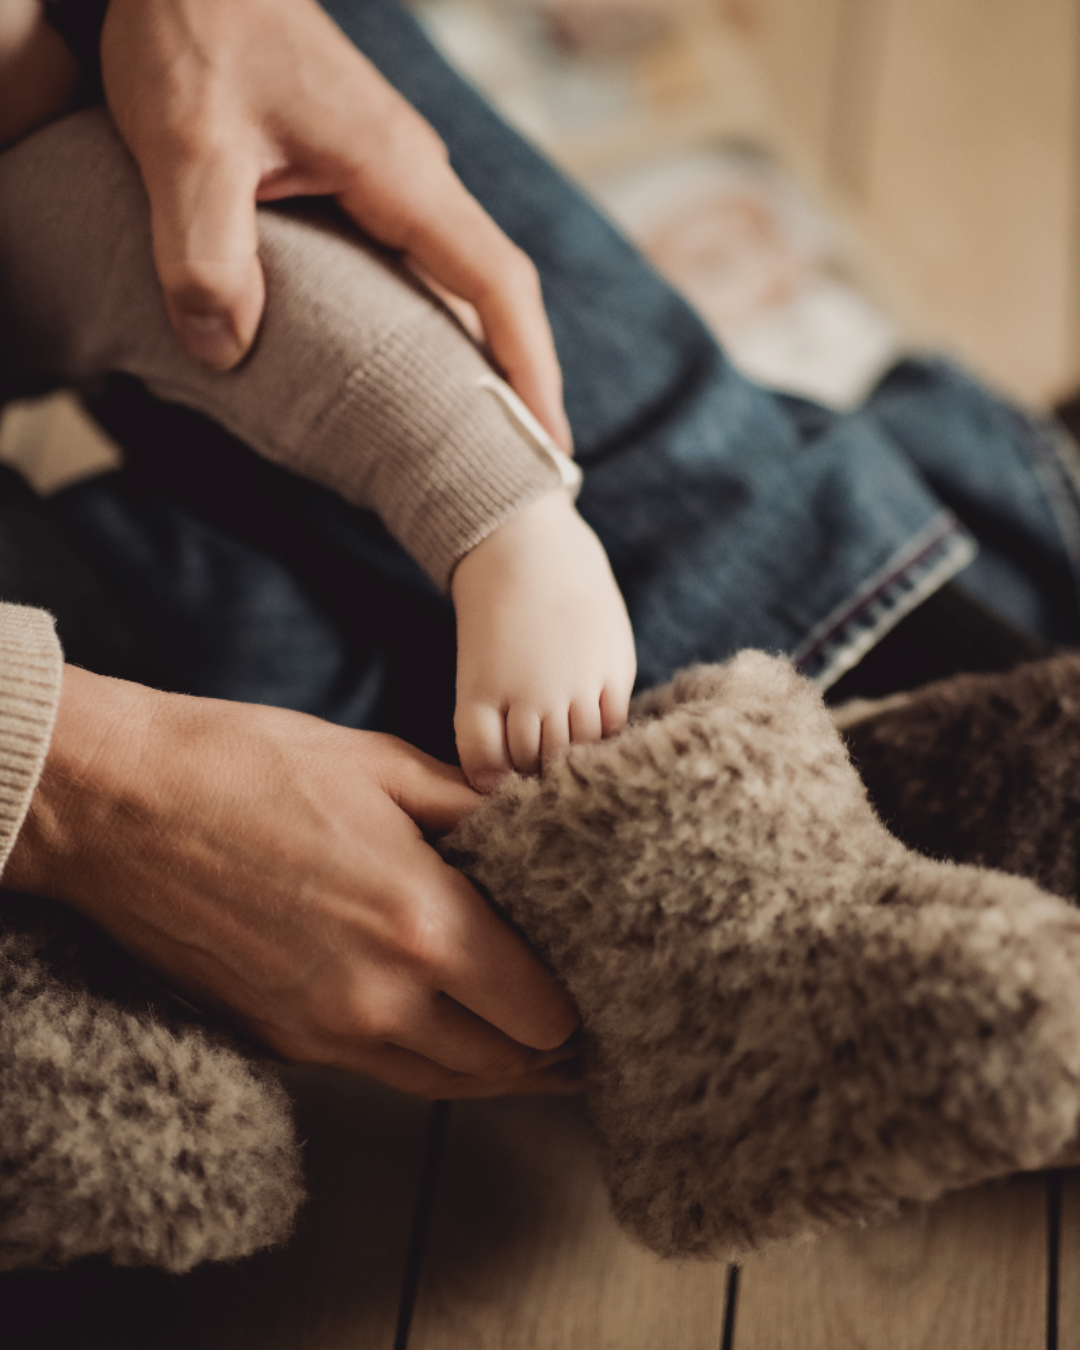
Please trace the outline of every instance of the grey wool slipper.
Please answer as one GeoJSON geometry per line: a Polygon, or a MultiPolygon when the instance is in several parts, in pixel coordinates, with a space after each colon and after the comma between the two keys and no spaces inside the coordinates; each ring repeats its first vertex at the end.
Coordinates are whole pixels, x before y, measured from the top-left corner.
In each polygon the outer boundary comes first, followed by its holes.
{"type": "Polygon", "coordinates": [[[588,1101],[600,1138],[614,1210],[630,1231],[661,1255],[730,1258],[777,1240],[886,1216],[904,1199],[926,1199],[991,1177],[1048,1164],[1072,1140],[1080,1115],[1080,914],[1024,879],[922,859],[895,840],[879,823],[818,693],[784,661],[749,652],[720,667],[696,667],[638,702],[629,728],[612,741],[572,748],[537,780],[511,779],[455,830],[445,846],[551,964],[580,1006],[586,1039],[588,1101]]]}
{"type": "Polygon", "coordinates": [[[1076,902],[1080,899],[1080,655],[1067,655],[1029,664],[1003,674],[956,676],[880,702],[860,702],[837,709],[834,715],[872,800],[887,826],[908,845],[932,856],[993,867],[1028,877],[1046,889],[1076,902]]]}
{"type": "Polygon", "coordinates": [[[171,1006],[104,935],[61,905],[6,893],[0,899],[0,1270],[63,1265],[82,1256],[105,1255],[118,1265],[151,1265],[182,1273],[201,1261],[234,1259],[286,1239],[303,1195],[299,1152],[287,1096],[275,1075],[241,1050],[237,1042],[171,1006]]]}

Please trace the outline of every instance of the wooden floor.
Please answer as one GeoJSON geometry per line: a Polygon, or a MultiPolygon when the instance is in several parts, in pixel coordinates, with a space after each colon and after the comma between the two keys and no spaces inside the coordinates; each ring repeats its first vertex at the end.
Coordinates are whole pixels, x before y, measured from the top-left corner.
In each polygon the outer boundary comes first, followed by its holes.
{"type": "Polygon", "coordinates": [[[749,1260],[739,1271],[711,1265],[662,1263],[626,1241],[609,1215],[581,1105],[565,1101],[511,1101],[429,1106],[336,1074],[305,1070],[293,1074],[313,1198],[289,1247],[233,1266],[204,1267],[183,1278],[86,1262],[66,1271],[0,1275],[0,1344],[16,1350],[353,1350],[726,1350],[1073,1350],[1080,1345],[1080,1174],[1025,1176],[913,1211],[879,1229],[844,1233],[749,1260]]]}

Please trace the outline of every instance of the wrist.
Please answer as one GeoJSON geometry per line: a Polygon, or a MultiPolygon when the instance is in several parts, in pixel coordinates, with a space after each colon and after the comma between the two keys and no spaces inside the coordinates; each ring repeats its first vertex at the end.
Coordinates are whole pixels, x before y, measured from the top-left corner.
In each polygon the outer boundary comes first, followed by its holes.
{"type": "Polygon", "coordinates": [[[132,683],[99,676],[73,666],[65,666],[56,718],[45,763],[26,816],[2,875],[4,887],[71,900],[75,890],[68,880],[72,867],[77,868],[89,842],[107,840],[110,818],[116,811],[133,809],[134,767],[145,750],[156,703],[166,696],[132,683]]]}

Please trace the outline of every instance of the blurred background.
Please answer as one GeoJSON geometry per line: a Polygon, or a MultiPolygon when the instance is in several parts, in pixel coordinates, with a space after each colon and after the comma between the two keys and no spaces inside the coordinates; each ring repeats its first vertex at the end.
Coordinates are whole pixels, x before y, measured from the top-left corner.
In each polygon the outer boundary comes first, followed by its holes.
{"type": "Polygon", "coordinates": [[[1058,402],[1080,382],[1080,306],[1077,125],[1080,108],[1080,4],[1075,0],[417,0],[412,6],[453,61],[562,166],[593,190],[726,337],[735,357],[762,377],[800,383],[844,402],[887,356],[892,342],[943,347],[1025,402],[1058,402]],[[829,280],[849,283],[855,294],[825,285],[829,280]]]}

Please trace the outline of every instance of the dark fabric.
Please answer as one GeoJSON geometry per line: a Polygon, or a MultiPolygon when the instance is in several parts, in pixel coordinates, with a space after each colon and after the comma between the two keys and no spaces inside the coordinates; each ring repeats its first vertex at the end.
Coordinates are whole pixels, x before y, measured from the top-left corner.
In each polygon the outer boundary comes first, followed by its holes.
{"type": "Polygon", "coordinates": [[[905,843],[929,856],[994,868],[1028,877],[1044,888],[1073,901],[1080,900],[1080,655],[1069,655],[1022,666],[1009,673],[960,676],[921,688],[899,706],[887,708],[846,729],[843,734],[853,760],[885,825],[905,843]]]}
{"type": "Polygon", "coordinates": [[[101,92],[100,39],[109,0],[45,0],[47,20],[63,39],[79,64],[87,97],[99,96],[101,92]]]}
{"type": "Polygon", "coordinates": [[[292,707],[346,725],[391,732],[446,760],[454,759],[453,719],[456,649],[453,609],[371,513],[355,509],[333,493],[261,458],[217,425],[189,410],[157,401],[134,380],[117,378],[86,403],[111,438],[125,447],[125,469],[60,491],[52,501],[68,531],[149,639],[173,687],[196,694],[292,707]]]}
{"type": "Polygon", "coordinates": [[[1012,625],[965,592],[959,583],[947,583],[908,615],[828,691],[828,701],[836,705],[853,698],[877,698],[904,691],[957,674],[1006,671],[1021,663],[1051,655],[1051,647],[1042,639],[1012,625]]]}
{"type": "Polygon", "coordinates": [[[0,600],[48,609],[54,615],[67,660],[100,673],[163,687],[167,681],[163,670],[150,653],[146,640],[68,533],[53,505],[36,496],[17,473],[0,465],[0,600]]]}

